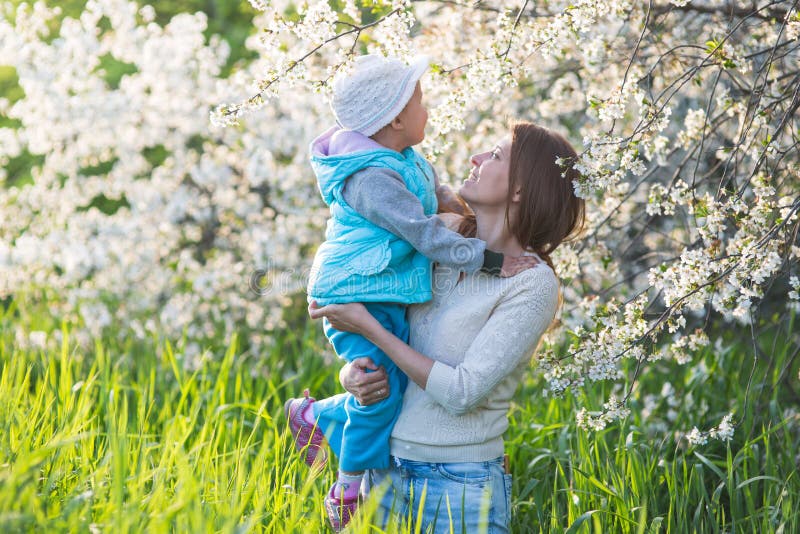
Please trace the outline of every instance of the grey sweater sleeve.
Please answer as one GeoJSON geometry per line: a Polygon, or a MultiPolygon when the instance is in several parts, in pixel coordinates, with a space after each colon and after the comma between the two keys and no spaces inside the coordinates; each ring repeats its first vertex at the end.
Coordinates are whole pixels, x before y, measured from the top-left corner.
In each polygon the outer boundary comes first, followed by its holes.
{"type": "Polygon", "coordinates": [[[497,254],[486,250],[484,241],[473,238],[466,238],[448,229],[438,217],[425,215],[423,207],[419,199],[408,190],[399,174],[388,169],[378,168],[366,168],[347,178],[343,191],[344,200],[358,213],[374,224],[389,231],[410,243],[413,247],[432,261],[466,272],[474,272],[497,261],[497,254]]]}

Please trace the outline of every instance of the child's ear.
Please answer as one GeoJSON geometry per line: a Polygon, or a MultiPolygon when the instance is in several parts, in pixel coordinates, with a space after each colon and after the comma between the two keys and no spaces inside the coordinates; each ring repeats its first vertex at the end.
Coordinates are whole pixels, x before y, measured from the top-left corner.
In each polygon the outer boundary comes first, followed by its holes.
{"type": "Polygon", "coordinates": [[[403,130],[404,128],[404,124],[400,117],[400,115],[399,115],[393,119],[389,124],[393,130],[403,130]]]}

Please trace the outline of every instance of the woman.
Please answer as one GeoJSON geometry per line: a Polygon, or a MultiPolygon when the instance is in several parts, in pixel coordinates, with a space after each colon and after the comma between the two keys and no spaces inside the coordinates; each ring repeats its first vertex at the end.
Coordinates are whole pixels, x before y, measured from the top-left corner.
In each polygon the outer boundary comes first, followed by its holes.
{"type": "MultiPolygon", "coordinates": [[[[583,224],[584,202],[575,196],[572,183],[578,177],[574,169],[560,167],[556,161],[575,161],[576,153],[561,135],[526,122],[514,126],[511,139],[502,140],[492,151],[472,156],[473,170],[458,192],[473,213],[456,220],[460,232],[486,241],[487,247],[513,257],[534,255],[544,262],[511,278],[490,277],[483,273],[465,275],[439,266],[434,273],[434,299],[409,308],[410,337],[408,345],[381,326],[361,304],[331,305],[319,308],[313,302],[308,310],[313,318],[326,317],[336,329],[360,333],[386,353],[412,380],[404,394],[402,413],[394,427],[391,440],[392,468],[372,473],[371,482],[389,488],[381,500],[382,517],[387,521],[392,511],[436,532],[460,531],[508,532],[511,475],[503,473],[503,433],[506,429],[508,406],[543,332],[551,325],[559,302],[558,282],[549,257],[560,243],[575,236],[583,224]],[[419,507],[425,494],[421,515],[419,507]]],[[[364,362],[347,367],[341,376],[349,391],[367,403],[384,397],[387,384],[363,373],[364,362]],[[357,384],[365,378],[372,379],[369,387],[362,391],[357,384]]],[[[334,402],[313,411],[322,429],[343,422],[334,402]]]]}

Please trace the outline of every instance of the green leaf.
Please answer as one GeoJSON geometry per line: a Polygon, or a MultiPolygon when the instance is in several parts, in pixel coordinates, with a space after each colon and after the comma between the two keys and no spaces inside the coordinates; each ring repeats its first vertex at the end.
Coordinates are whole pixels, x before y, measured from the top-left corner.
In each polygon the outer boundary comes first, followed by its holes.
{"type": "Polygon", "coordinates": [[[573,523],[567,530],[564,534],[572,534],[577,533],[581,525],[585,522],[593,515],[602,510],[594,509],[596,510],[591,510],[584,513],[576,519],[573,523]]]}
{"type": "Polygon", "coordinates": [[[725,479],[726,477],[722,470],[707,458],[698,452],[694,450],[694,455],[704,464],[722,479],[725,479]]]}

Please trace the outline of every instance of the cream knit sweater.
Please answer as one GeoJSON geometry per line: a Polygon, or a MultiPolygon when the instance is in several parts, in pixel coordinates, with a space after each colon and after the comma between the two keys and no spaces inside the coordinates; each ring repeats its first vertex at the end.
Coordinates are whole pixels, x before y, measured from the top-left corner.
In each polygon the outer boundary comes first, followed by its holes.
{"type": "Polygon", "coordinates": [[[391,453],[395,456],[411,460],[434,462],[467,462],[491,460],[503,455],[503,434],[508,426],[507,415],[511,399],[520,382],[528,373],[531,357],[542,335],[554,318],[558,301],[558,281],[552,270],[544,262],[509,278],[501,278],[481,273],[468,274],[459,282],[459,272],[441,265],[435,269],[433,280],[434,297],[430,302],[409,306],[410,346],[435,361],[424,390],[411,381],[404,395],[402,411],[392,432],[391,453]]]}

